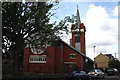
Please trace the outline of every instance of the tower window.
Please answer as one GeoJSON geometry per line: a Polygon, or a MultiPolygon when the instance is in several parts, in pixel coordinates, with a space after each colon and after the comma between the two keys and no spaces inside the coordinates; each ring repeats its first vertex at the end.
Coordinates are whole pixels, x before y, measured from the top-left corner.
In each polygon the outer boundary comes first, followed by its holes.
{"type": "Polygon", "coordinates": [[[78,35],[75,36],[75,40],[76,44],[78,42],[80,42],[80,36],[78,35]]]}

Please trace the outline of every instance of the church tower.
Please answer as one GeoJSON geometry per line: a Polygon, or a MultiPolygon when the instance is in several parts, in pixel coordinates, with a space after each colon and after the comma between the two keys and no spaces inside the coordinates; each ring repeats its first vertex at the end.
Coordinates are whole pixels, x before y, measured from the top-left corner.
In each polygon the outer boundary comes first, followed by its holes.
{"type": "Polygon", "coordinates": [[[72,39],[71,43],[73,43],[71,45],[80,52],[81,52],[85,55],[86,55],[85,44],[85,34],[86,30],[84,25],[85,24],[81,23],[79,12],[78,6],[77,8],[76,21],[78,22],[76,22],[77,24],[76,27],[77,25],[77,29],[76,31],[75,25],[75,24],[72,24],[71,28],[72,34],[72,39]],[[75,34],[75,30],[76,32],[77,30],[81,32],[79,33],[81,34],[75,34]]]}

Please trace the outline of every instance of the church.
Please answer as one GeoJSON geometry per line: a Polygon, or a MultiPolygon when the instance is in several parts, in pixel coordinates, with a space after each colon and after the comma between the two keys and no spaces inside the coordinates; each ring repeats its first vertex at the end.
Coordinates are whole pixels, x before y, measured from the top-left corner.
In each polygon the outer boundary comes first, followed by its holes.
{"type": "Polygon", "coordinates": [[[27,73],[39,73],[46,74],[51,73],[49,74],[65,73],[75,70],[88,70],[94,67],[94,61],[90,59],[90,58],[86,56],[86,51],[85,46],[86,48],[85,41],[85,34],[86,30],[84,24],[85,23],[81,23],[79,14],[79,10],[77,8],[77,20],[79,25],[78,26],[81,33],[80,35],[74,33],[75,29],[75,27],[74,23],[72,26],[71,24],[72,38],[70,41],[70,45],[63,41],[64,40],[59,40],[57,43],[59,44],[56,46],[48,45],[46,46],[48,53],[48,54],[43,51],[42,50],[40,54],[38,54],[31,48],[27,47],[25,48],[24,57],[24,65],[23,63],[24,68],[24,72],[27,73]]]}

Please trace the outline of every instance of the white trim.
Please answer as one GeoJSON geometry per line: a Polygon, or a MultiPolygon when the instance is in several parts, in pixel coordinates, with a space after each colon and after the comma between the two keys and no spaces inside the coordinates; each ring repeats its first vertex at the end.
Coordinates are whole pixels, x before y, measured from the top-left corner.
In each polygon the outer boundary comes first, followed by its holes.
{"type": "Polygon", "coordinates": [[[70,54],[70,59],[76,59],[76,54],[70,54]],[[71,55],[75,55],[75,58],[71,58],[71,55]]]}
{"type": "Polygon", "coordinates": [[[71,63],[77,63],[75,62],[68,62],[71,63]]]}
{"type": "Polygon", "coordinates": [[[69,62],[64,62],[65,64],[69,64],[69,62]]]}
{"type": "Polygon", "coordinates": [[[29,61],[29,63],[46,63],[46,61],[29,61]]]}
{"type": "Polygon", "coordinates": [[[84,32],[84,29],[80,29],[81,32],[84,32]]]}
{"type": "Polygon", "coordinates": [[[76,64],[76,62],[70,62],[69,65],[71,67],[73,67],[73,64],[76,64]]]}
{"type": "Polygon", "coordinates": [[[30,55],[29,59],[29,63],[46,63],[46,55],[30,55]]]}

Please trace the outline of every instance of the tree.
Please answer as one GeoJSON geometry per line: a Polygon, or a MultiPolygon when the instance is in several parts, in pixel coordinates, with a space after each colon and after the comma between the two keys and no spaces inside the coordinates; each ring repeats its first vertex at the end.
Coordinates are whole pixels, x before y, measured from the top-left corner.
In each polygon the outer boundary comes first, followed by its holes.
{"type": "Polygon", "coordinates": [[[2,5],[2,32],[3,32],[2,36],[3,40],[3,44],[6,44],[7,50],[11,53],[13,61],[13,68],[14,74],[19,75],[20,69],[21,66],[23,62],[24,50],[26,43],[34,45],[36,49],[41,48],[39,49],[44,49],[43,45],[44,46],[46,44],[53,44],[55,40],[59,40],[61,38],[57,35],[59,35],[63,33],[60,31],[65,31],[67,34],[69,31],[66,22],[73,22],[71,18],[70,20],[70,17],[66,17],[57,24],[56,22],[52,23],[49,23],[50,20],[53,15],[54,17],[54,13],[51,13],[50,11],[53,6],[59,3],[53,2],[54,3],[48,2],[29,2],[25,3],[19,2],[8,2],[10,3],[3,2],[2,5]]]}
{"type": "MultiPolygon", "coordinates": [[[[57,2],[29,2],[25,3],[19,2],[8,2],[10,3],[3,2],[2,5],[2,29],[3,47],[5,43],[5,47],[4,48],[10,53],[11,57],[13,60],[13,68],[14,74],[19,75],[20,69],[21,65],[22,67],[23,61],[24,51],[26,44],[33,45],[35,49],[39,49],[41,50],[45,49],[45,45],[48,44],[54,45],[56,40],[58,40],[61,38],[58,36],[64,33],[61,31],[65,31],[67,34],[71,31],[68,30],[68,26],[70,26],[66,23],[69,22],[74,23],[74,16],[72,16],[72,18],[69,16],[65,17],[64,20],[62,20],[59,22],[50,23],[50,20],[52,16],[54,16],[55,13],[51,13],[52,8],[57,4],[59,3],[57,2]]],[[[75,25],[75,29],[77,29],[76,27],[75,25]]],[[[78,31],[77,33],[79,34],[78,31]]]]}
{"type": "MultiPolygon", "coordinates": [[[[38,41],[38,39],[35,39],[33,42],[32,38],[34,38],[34,36],[38,35],[41,39],[40,38],[41,42],[37,47],[36,45],[37,49],[39,45],[43,45],[44,43],[52,41],[58,38],[58,37],[55,35],[60,33],[59,30],[62,30],[67,28],[63,26],[55,26],[55,22],[54,24],[50,24],[49,22],[52,15],[53,17],[53,14],[51,14],[50,10],[54,5],[53,3],[41,2],[32,2],[34,3],[29,2],[24,4],[25,3],[19,2],[13,2],[5,3],[6,2],[2,3],[2,25],[3,36],[4,42],[2,43],[7,43],[7,45],[6,47],[11,51],[13,59],[13,70],[15,74],[19,73],[20,71],[20,65],[22,65],[23,56],[25,45],[26,45],[25,40],[28,40],[26,41],[30,43],[28,44],[36,44],[36,41],[38,41]],[[31,37],[32,34],[36,34],[35,35],[31,37]]],[[[61,25],[63,24],[61,21],[61,25]]]]}
{"type": "Polygon", "coordinates": [[[120,61],[118,59],[114,58],[113,60],[112,58],[109,62],[109,67],[112,68],[117,68],[120,72],[120,61]]]}

